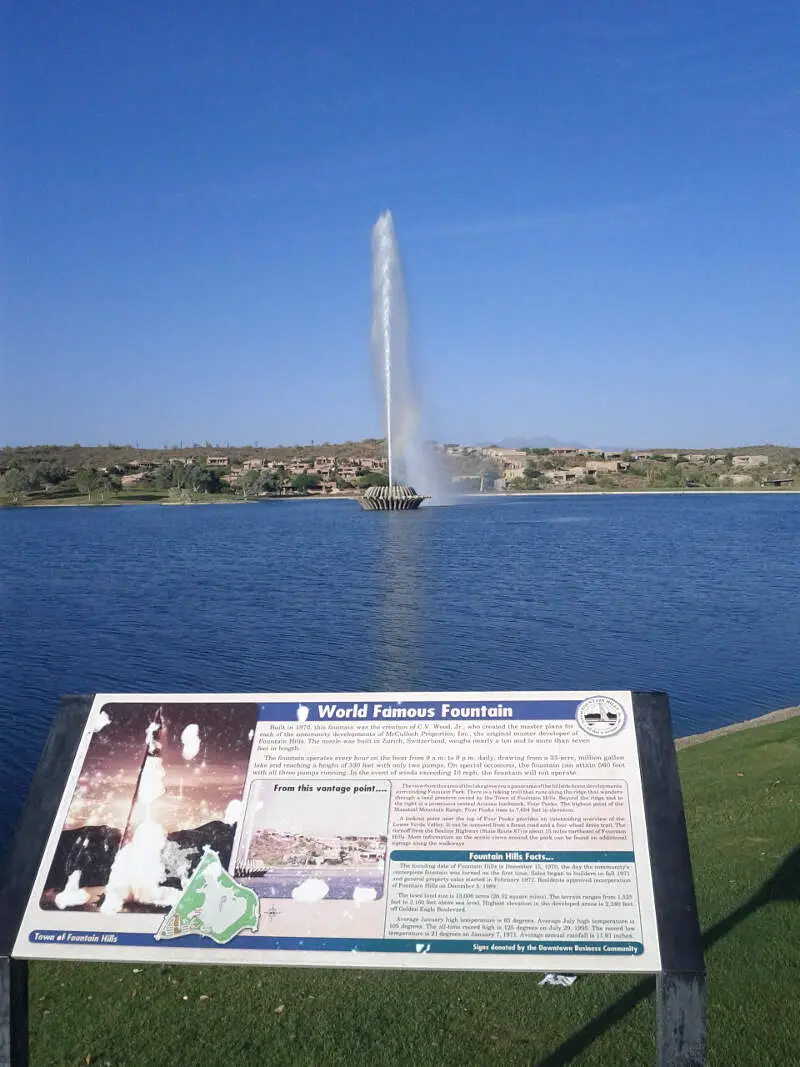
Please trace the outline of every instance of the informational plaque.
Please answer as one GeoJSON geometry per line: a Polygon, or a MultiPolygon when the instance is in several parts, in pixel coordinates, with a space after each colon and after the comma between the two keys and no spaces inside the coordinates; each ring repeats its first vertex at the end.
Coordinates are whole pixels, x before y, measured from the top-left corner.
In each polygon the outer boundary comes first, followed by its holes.
{"type": "Polygon", "coordinates": [[[14,957],[75,959],[557,971],[660,971],[661,963],[633,699],[629,692],[438,692],[281,695],[98,695],[94,700],[14,946],[14,957]]]}

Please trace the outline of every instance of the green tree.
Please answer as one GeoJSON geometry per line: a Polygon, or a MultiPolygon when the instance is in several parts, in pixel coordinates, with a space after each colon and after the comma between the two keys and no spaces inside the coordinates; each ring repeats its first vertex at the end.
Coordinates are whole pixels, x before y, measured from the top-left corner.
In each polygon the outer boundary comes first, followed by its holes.
{"type": "Polygon", "coordinates": [[[67,479],[68,475],[67,471],[63,464],[57,461],[42,461],[38,464],[39,476],[43,484],[47,487],[61,483],[67,479]]]}
{"type": "Polygon", "coordinates": [[[283,482],[283,476],[276,471],[268,470],[263,470],[259,472],[259,478],[258,487],[260,492],[265,493],[275,493],[279,491],[283,482]]]}
{"type": "Polygon", "coordinates": [[[172,488],[174,483],[173,478],[174,476],[173,465],[167,463],[159,466],[152,476],[154,486],[159,489],[166,490],[172,488]]]}
{"type": "Polygon", "coordinates": [[[245,500],[249,498],[247,497],[254,495],[260,490],[262,481],[262,472],[258,470],[248,470],[241,473],[238,483],[239,488],[245,500]]]}
{"type": "Polygon", "coordinates": [[[648,463],[647,468],[648,483],[652,486],[658,486],[664,488],[681,488],[685,486],[686,477],[675,462],[666,464],[648,463]]]}
{"type": "Polygon", "coordinates": [[[190,469],[183,463],[171,464],[171,486],[181,490],[188,489],[190,484],[190,469]]]}
{"type": "Polygon", "coordinates": [[[370,471],[360,475],[356,480],[357,487],[363,490],[375,486],[388,486],[389,482],[388,475],[384,473],[375,471],[370,471]]]}
{"type": "Polygon", "coordinates": [[[95,491],[99,494],[102,501],[104,502],[109,494],[118,491],[121,487],[121,481],[113,475],[107,472],[97,472],[97,476],[94,487],[95,491]]]}
{"type": "Polygon", "coordinates": [[[676,464],[672,464],[663,472],[661,484],[666,488],[681,488],[685,487],[686,477],[684,473],[678,468],[676,464]]]}
{"type": "Polygon", "coordinates": [[[23,474],[26,480],[26,488],[30,491],[35,491],[41,488],[44,483],[40,469],[40,465],[34,462],[32,463],[27,463],[23,469],[23,474]]]}
{"type": "Polygon", "coordinates": [[[93,468],[87,467],[82,467],[75,473],[75,484],[81,494],[86,494],[90,503],[91,501],[91,494],[99,486],[99,472],[93,468]]]}
{"type": "Polygon", "coordinates": [[[219,492],[222,486],[221,480],[217,470],[201,465],[192,465],[184,469],[188,471],[187,480],[187,484],[188,488],[195,492],[201,492],[206,494],[219,492]]]}
{"type": "Polygon", "coordinates": [[[654,485],[659,473],[659,468],[657,464],[651,461],[647,461],[643,466],[643,470],[647,480],[648,485],[654,485]]]}
{"type": "Polygon", "coordinates": [[[263,490],[267,492],[279,493],[287,487],[291,485],[291,480],[283,464],[279,464],[274,470],[267,470],[263,472],[263,490]]]}
{"type": "Polygon", "coordinates": [[[317,488],[320,484],[320,479],[316,476],[303,473],[295,476],[292,480],[292,487],[297,494],[302,495],[307,495],[310,489],[317,488]]]}
{"type": "Polygon", "coordinates": [[[692,474],[691,480],[695,481],[701,486],[710,488],[718,486],[719,480],[718,475],[715,471],[707,469],[702,469],[692,474]]]}
{"type": "Polygon", "coordinates": [[[28,485],[28,481],[24,472],[17,468],[11,467],[2,477],[3,487],[6,493],[11,496],[13,502],[17,504],[24,495],[28,485]]]}

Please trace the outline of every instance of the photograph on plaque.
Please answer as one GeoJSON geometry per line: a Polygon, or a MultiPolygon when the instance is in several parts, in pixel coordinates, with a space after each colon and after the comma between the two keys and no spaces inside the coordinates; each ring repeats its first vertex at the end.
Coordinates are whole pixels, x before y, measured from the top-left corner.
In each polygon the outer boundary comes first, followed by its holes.
{"type": "Polygon", "coordinates": [[[219,705],[214,703],[105,704],[95,711],[90,737],[39,901],[42,910],[98,912],[106,916],[169,911],[198,865],[206,848],[213,849],[225,867],[229,863],[258,714],[258,704],[219,705]]]}
{"type": "Polygon", "coordinates": [[[310,780],[300,781],[257,780],[252,783],[245,808],[235,868],[236,880],[254,890],[262,898],[290,898],[297,901],[346,899],[363,902],[383,896],[390,797],[390,784],[353,780],[310,780]]]}

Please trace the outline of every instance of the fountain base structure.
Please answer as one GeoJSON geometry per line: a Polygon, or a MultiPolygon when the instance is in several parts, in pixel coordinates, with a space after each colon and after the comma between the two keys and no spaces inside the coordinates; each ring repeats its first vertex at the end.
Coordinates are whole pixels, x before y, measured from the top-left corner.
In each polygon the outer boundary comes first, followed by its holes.
{"type": "Polygon", "coordinates": [[[430,498],[416,493],[413,487],[401,484],[394,484],[389,486],[372,486],[365,490],[360,497],[361,507],[366,510],[413,510],[419,508],[423,501],[430,498]]]}

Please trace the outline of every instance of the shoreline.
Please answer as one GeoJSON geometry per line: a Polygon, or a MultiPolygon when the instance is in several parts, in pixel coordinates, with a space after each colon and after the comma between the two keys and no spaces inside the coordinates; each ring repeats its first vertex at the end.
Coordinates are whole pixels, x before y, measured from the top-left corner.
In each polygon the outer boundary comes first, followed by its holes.
{"type": "Polygon", "coordinates": [[[675,738],[675,746],[678,750],[700,744],[718,737],[751,729],[800,716],[800,705],[777,710],[749,719],[695,734],[675,738]]]}
{"type": "Polygon", "coordinates": [[[630,490],[626,489],[614,490],[579,490],[575,491],[551,490],[506,491],[462,494],[462,498],[519,497],[563,496],[575,497],[592,496],[698,495],[800,495],[800,489],[731,489],[652,489],[630,490]]]}
{"type": "Polygon", "coordinates": [[[33,508],[46,509],[69,507],[80,507],[96,509],[112,507],[122,507],[148,505],[173,506],[197,506],[252,503],[257,502],[250,499],[232,498],[225,498],[216,500],[176,501],[166,499],[144,500],[117,500],[104,503],[91,503],[81,500],[71,500],[17,504],[0,504],[0,508],[15,509],[29,509],[33,508]]]}
{"type": "MultiPolygon", "coordinates": [[[[674,495],[687,496],[694,495],[715,496],[732,495],[743,496],[768,495],[783,496],[800,495],[800,489],[669,489],[605,490],[550,490],[506,491],[454,494],[457,501],[501,499],[505,498],[580,497],[609,496],[632,497],[674,495]]],[[[14,504],[2,503],[0,508],[8,509],[78,507],[95,508],[149,505],[176,506],[194,506],[283,502],[340,501],[344,500],[358,502],[359,498],[354,494],[339,493],[302,496],[255,497],[246,499],[230,497],[220,499],[189,501],[174,501],[166,499],[144,500],[114,500],[104,503],[93,503],[83,500],[38,501],[14,504]]]]}

